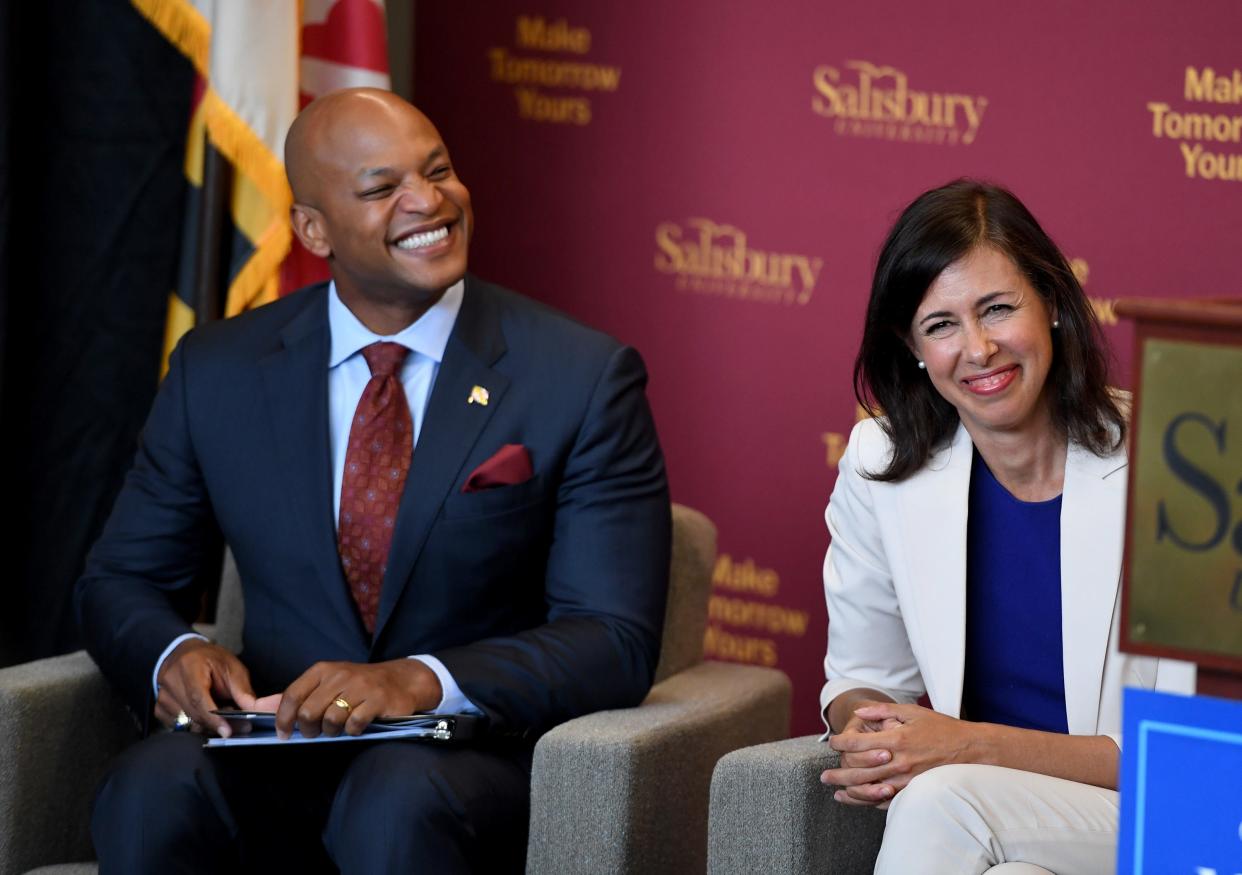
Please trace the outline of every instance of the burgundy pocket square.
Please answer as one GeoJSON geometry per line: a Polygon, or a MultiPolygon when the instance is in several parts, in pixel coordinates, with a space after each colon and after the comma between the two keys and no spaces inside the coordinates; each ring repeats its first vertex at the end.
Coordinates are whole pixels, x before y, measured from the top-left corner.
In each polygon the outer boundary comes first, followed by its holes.
{"type": "Polygon", "coordinates": [[[529,453],[522,444],[506,444],[492,456],[477,467],[469,476],[462,489],[463,494],[506,486],[516,485],[531,479],[533,471],[529,453]]]}

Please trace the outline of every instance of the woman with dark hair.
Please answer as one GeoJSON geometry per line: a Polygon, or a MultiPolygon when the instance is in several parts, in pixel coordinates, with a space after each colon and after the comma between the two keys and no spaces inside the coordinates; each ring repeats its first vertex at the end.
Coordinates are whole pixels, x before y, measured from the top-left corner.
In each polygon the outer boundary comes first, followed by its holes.
{"type": "Polygon", "coordinates": [[[1101,334],[1086,297],[1060,251],[1018,199],[997,185],[961,180],[923,194],[906,208],[887,238],[878,260],[854,380],[859,401],[874,415],[854,428],[826,514],[832,540],[824,568],[830,630],[821,705],[842,765],[822,775],[843,804],[890,807],[877,872],[981,872],[999,863],[1022,862],[1060,873],[1112,871],[1116,840],[1121,687],[1126,685],[1188,691],[1194,686],[1192,666],[1120,653],[1116,647],[1126,485],[1125,417],[1107,382],[1107,359],[1101,334]],[[926,693],[931,709],[914,704],[926,693]]]}

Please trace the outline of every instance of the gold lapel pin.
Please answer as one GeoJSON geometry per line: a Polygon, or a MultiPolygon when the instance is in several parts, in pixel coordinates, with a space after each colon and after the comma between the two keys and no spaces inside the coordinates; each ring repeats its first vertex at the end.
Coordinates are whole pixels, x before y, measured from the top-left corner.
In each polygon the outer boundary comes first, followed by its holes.
{"type": "Polygon", "coordinates": [[[489,394],[487,389],[478,385],[474,385],[471,389],[467,404],[472,404],[476,403],[482,406],[487,406],[489,402],[489,394]]]}

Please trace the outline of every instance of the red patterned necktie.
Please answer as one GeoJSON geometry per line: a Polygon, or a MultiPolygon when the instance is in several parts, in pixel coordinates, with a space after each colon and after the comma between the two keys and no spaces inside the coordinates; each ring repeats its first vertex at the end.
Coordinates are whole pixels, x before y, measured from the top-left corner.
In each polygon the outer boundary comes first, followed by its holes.
{"type": "Polygon", "coordinates": [[[410,349],[396,343],[379,341],[361,350],[372,374],[358,404],[350,431],[342,480],[338,542],[342,566],[352,594],[367,630],[374,633],[382,581],[385,573],[399,503],[411,461],[413,444],[412,421],[403,386],[397,374],[410,349]]]}

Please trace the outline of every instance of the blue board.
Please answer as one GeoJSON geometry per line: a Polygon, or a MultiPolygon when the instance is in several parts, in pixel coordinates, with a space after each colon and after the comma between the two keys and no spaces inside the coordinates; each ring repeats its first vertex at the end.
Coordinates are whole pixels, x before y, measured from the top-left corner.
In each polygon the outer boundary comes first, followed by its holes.
{"type": "Polygon", "coordinates": [[[1117,872],[1121,875],[1164,875],[1171,872],[1192,875],[1242,875],[1242,703],[1199,696],[1181,696],[1126,688],[1124,703],[1123,749],[1121,771],[1121,822],[1117,872]]]}

